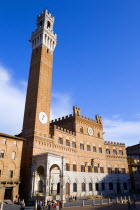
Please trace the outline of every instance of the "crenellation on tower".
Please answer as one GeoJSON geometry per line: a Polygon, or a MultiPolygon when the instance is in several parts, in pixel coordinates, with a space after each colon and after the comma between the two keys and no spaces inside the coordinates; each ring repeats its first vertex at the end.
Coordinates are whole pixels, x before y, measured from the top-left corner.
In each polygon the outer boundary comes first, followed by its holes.
{"type": "Polygon", "coordinates": [[[104,141],[104,144],[107,145],[114,145],[125,146],[125,144],[123,143],[118,142],[114,142],[110,141],[112,142],[108,141],[104,141]]]}
{"type": "Polygon", "coordinates": [[[73,115],[75,116],[76,115],[80,116],[81,111],[80,108],[76,107],[78,106],[73,106],[73,115]]]}

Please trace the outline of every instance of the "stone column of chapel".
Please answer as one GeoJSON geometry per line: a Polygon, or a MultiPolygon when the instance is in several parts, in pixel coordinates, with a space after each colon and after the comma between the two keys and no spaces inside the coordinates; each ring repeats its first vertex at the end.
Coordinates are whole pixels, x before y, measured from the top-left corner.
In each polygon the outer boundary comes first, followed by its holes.
{"type": "Polygon", "coordinates": [[[87,197],[89,194],[89,185],[86,181],[85,185],[86,183],[86,193],[85,193],[87,197]]]}
{"type": "Polygon", "coordinates": [[[92,183],[92,196],[94,196],[95,189],[95,185],[93,181],[92,183]]]}
{"type": "Polygon", "coordinates": [[[70,182],[70,197],[73,193],[73,183],[70,182]]]}
{"type": "Polygon", "coordinates": [[[114,194],[117,193],[117,182],[113,182],[113,192],[114,194]]]}
{"type": "Polygon", "coordinates": [[[31,187],[30,190],[31,188],[30,194],[31,199],[35,194],[35,182],[36,172],[34,170],[32,173],[31,183],[31,187]]]}
{"type": "Polygon", "coordinates": [[[45,183],[45,201],[46,203],[49,198],[50,192],[50,186],[51,188],[50,183],[50,170],[48,169],[50,169],[48,160],[48,156],[47,159],[45,163],[45,177],[44,181],[45,183]]]}
{"type": "Polygon", "coordinates": [[[36,163],[34,159],[33,162],[31,169],[31,176],[30,185],[30,189],[31,189],[29,193],[31,198],[34,196],[35,196],[35,185],[36,187],[35,179],[37,174],[36,167],[36,163]]]}
{"type": "Polygon", "coordinates": [[[60,192],[61,200],[64,201],[65,201],[65,196],[66,192],[65,185],[65,176],[64,169],[65,161],[65,157],[62,157],[62,160],[60,172],[60,192]]]}

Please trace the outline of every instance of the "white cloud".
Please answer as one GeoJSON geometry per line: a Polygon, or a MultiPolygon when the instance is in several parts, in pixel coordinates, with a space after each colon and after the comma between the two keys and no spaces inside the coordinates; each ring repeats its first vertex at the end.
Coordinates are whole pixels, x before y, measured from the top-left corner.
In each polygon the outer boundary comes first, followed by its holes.
{"type": "Polygon", "coordinates": [[[121,118],[120,117],[120,115],[118,114],[116,114],[112,116],[112,118],[117,119],[121,118]]]}
{"type": "Polygon", "coordinates": [[[71,113],[72,111],[72,100],[69,94],[65,93],[56,93],[56,92],[52,94],[52,103],[51,108],[52,106],[51,111],[51,119],[55,119],[60,117],[65,116],[71,113]]]}
{"type": "Polygon", "coordinates": [[[106,119],[103,121],[105,134],[104,136],[105,140],[121,142],[126,144],[128,146],[135,144],[138,144],[140,141],[140,121],[126,121],[120,118],[115,119],[111,118],[113,119],[106,119]]]}
{"type": "Polygon", "coordinates": [[[140,119],[140,113],[138,113],[134,116],[139,119],[140,119]]]}
{"type": "Polygon", "coordinates": [[[8,69],[1,65],[0,66],[0,132],[6,133],[9,134],[19,134],[17,133],[21,132],[22,126],[23,113],[25,100],[25,88],[19,88],[18,86],[19,84],[15,81],[14,81],[10,72],[8,69]]]}
{"type": "MultiPolygon", "coordinates": [[[[2,65],[0,65],[0,132],[14,135],[20,133],[22,128],[25,100],[27,82],[23,81],[18,82],[13,79],[12,75],[9,70],[2,65]]],[[[113,115],[111,119],[105,119],[103,122],[105,134],[105,140],[121,142],[126,143],[126,145],[131,145],[139,143],[140,139],[140,120],[134,121],[126,121],[120,118],[120,115],[113,115]]],[[[72,97],[67,93],[60,93],[56,92],[52,94],[51,119],[53,119],[67,115],[72,112],[72,97]]]]}
{"type": "MultiPolygon", "coordinates": [[[[22,128],[23,119],[25,102],[26,90],[27,82],[23,81],[18,81],[18,82],[13,79],[12,75],[8,69],[2,65],[0,65],[0,132],[3,133],[14,135],[20,133],[22,128]]],[[[72,108],[71,97],[66,93],[56,93],[52,94],[52,102],[51,117],[52,119],[64,116],[70,113],[72,108]]]]}

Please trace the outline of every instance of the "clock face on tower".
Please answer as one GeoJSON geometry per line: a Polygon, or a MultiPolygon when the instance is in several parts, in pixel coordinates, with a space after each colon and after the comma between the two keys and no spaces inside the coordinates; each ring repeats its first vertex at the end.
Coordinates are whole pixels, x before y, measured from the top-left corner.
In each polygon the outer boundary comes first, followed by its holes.
{"type": "Polygon", "coordinates": [[[39,119],[40,123],[45,124],[47,123],[48,119],[48,118],[45,112],[40,112],[39,115],[39,119]]]}
{"type": "Polygon", "coordinates": [[[88,127],[88,133],[91,137],[93,134],[93,129],[90,127],[88,127]]]}

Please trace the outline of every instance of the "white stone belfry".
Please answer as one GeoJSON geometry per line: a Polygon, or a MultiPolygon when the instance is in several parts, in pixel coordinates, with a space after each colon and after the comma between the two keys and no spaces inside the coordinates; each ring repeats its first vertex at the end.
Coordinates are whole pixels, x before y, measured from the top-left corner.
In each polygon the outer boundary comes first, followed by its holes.
{"type": "Polygon", "coordinates": [[[57,35],[53,32],[54,19],[51,15],[47,10],[43,10],[45,11],[38,15],[37,20],[37,29],[33,32],[31,37],[32,49],[34,49],[41,45],[42,44],[46,46],[47,48],[53,52],[55,48],[56,44],[57,35]]]}

